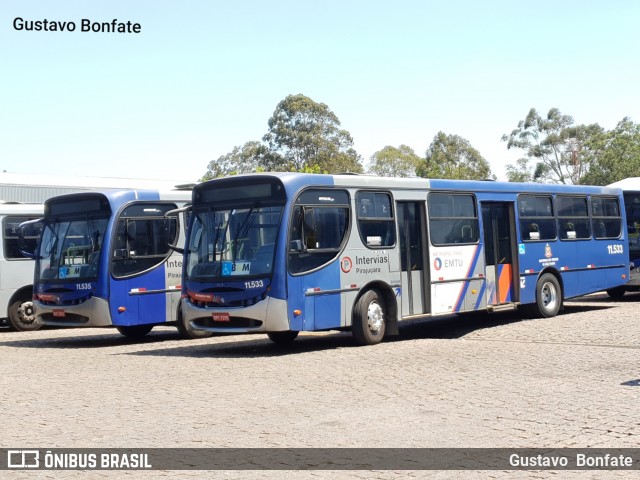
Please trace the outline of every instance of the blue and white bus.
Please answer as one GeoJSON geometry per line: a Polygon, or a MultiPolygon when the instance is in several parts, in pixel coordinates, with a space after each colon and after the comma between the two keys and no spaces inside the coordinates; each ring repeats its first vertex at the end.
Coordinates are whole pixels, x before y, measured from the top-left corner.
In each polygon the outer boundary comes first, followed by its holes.
{"type": "Polygon", "coordinates": [[[628,257],[630,264],[630,276],[629,281],[624,287],[620,287],[608,290],[607,293],[614,298],[621,298],[626,291],[640,291],[640,177],[632,177],[621,180],[610,185],[610,187],[621,188],[623,192],[625,208],[624,207],[627,227],[627,233],[629,245],[628,252],[628,257]]]}
{"type": "MultiPolygon", "coordinates": [[[[106,177],[93,177],[65,175],[24,174],[0,172],[0,218],[2,225],[2,237],[0,243],[0,324],[4,318],[11,329],[22,331],[36,330],[40,326],[35,319],[32,299],[33,295],[34,264],[33,259],[24,255],[20,248],[19,225],[25,222],[41,218],[44,212],[44,202],[51,197],[64,194],[83,192],[130,189],[142,189],[169,190],[175,187],[175,181],[106,177]]],[[[29,231],[23,231],[23,249],[32,252],[39,233],[39,225],[34,224],[29,231]]]]}
{"type": "Polygon", "coordinates": [[[376,344],[387,334],[397,334],[399,321],[454,313],[519,307],[527,316],[552,317],[560,311],[565,299],[620,286],[628,281],[626,222],[621,214],[622,191],[614,188],[472,181],[380,178],[370,176],[276,173],[243,175],[207,181],[193,189],[192,212],[185,250],[182,295],[182,316],[195,329],[211,332],[265,332],[275,342],[293,341],[299,331],[350,330],[359,344],[376,344]]]}
{"type": "Polygon", "coordinates": [[[183,336],[190,337],[207,336],[207,332],[194,332],[181,321],[179,309],[182,266],[182,255],[171,248],[178,249],[185,242],[177,210],[191,199],[191,189],[183,191],[129,190],[70,194],[55,197],[45,201],[41,235],[37,246],[33,298],[37,323],[48,325],[83,327],[116,327],[124,336],[139,337],[149,332],[154,326],[174,322],[183,336]]]}

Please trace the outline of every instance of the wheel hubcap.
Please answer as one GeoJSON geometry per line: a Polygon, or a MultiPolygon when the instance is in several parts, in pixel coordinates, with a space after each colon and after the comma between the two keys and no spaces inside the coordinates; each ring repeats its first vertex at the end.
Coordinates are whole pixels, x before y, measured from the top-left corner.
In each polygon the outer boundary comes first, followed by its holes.
{"type": "Polygon", "coordinates": [[[552,283],[545,283],[541,290],[542,302],[545,308],[549,310],[555,309],[558,299],[557,291],[555,287],[552,283]]]}
{"type": "Polygon", "coordinates": [[[35,320],[35,316],[34,307],[32,302],[25,302],[20,305],[17,311],[18,316],[20,320],[24,323],[33,323],[35,320]]]}
{"type": "Polygon", "coordinates": [[[374,334],[377,334],[382,326],[384,317],[384,313],[382,308],[377,302],[373,302],[369,304],[367,313],[368,323],[369,330],[374,334]]]}

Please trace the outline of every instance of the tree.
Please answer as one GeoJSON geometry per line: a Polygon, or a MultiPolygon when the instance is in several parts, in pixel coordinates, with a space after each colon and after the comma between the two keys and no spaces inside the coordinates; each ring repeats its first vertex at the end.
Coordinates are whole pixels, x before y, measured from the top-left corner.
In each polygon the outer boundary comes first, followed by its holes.
{"type": "Polygon", "coordinates": [[[272,116],[268,121],[269,130],[263,139],[268,145],[271,156],[270,169],[278,170],[299,171],[317,167],[320,171],[329,173],[352,172],[359,173],[363,171],[359,156],[353,148],[353,140],[349,133],[341,128],[339,119],[325,104],[316,102],[301,94],[288,96],[278,104],[272,116]]]}
{"type": "Polygon", "coordinates": [[[510,182],[529,182],[533,181],[534,175],[529,164],[529,158],[524,157],[517,160],[515,165],[507,165],[506,168],[507,180],[510,182]]]}
{"type": "Polygon", "coordinates": [[[518,148],[526,150],[526,156],[536,162],[532,180],[566,184],[579,184],[589,167],[588,154],[586,144],[592,136],[600,134],[603,129],[596,124],[573,126],[574,120],[571,116],[562,114],[557,108],[550,109],[545,119],[541,117],[536,110],[532,108],[525,119],[518,123],[518,127],[508,135],[503,135],[502,140],[507,142],[507,149],[518,148]]]}
{"type": "Polygon", "coordinates": [[[419,163],[416,172],[420,177],[455,179],[472,179],[479,180],[496,177],[491,172],[489,164],[476,149],[472,147],[469,141],[457,135],[448,135],[442,132],[438,132],[426,152],[426,158],[419,163]]]}
{"type": "Polygon", "coordinates": [[[586,144],[590,154],[589,169],[583,178],[584,183],[598,185],[606,185],[626,178],[640,175],[640,125],[633,122],[629,117],[624,117],[613,130],[602,132],[598,135],[593,135],[586,144]]]}
{"type": "Polygon", "coordinates": [[[268,148],[260,142],[254,141],[250,141],[241,146],[235,146],[231,152],[219,157],[217,160],[212,160],[207,167],[207,171],[201,179],[202,182],[214,178],[244,173],[249,173],[257,171],[266,171],[270,160],[268,148]]]}
{"type": "Polygon", "coordinates": [[[415,154],[413,149],[405,145],[401,145],[398,147],[386,146],[381,150],[374,153],[370,159],[369,172],[385,177],[407,177],[415,175],[417,167],[421,160],[419,156],[415,154]]]}

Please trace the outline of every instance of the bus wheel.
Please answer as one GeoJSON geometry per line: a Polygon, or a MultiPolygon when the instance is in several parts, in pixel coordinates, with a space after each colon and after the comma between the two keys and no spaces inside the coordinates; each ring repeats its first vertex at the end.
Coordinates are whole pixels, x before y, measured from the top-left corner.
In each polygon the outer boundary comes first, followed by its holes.
{"type": "Polygon", "coordinates": [[[128,338],[134,339],[138,339],[143,337],[151,331],[154,325],[136,325],[132,326],[120,326],[116,329],[123,335],[128,338]]]}
{"type": "Polygon", "coordinates": [[[352,333],[356,342],[361,345],[373,345],[381,342],[385,333],[385,310],[383,301],[377,291],[373,290],[369,290],[360,297],[354,307],[352,323],[352,333]]]}
{"type": "Polygon", "coordinates": [[[180,313],[177,320],[176,325],[179,334],[181,338],[186,339],[192,339],[207,338],[212,336],[213,332],[206,331],[202,330],[198,330],[194,329],[184,321],[181,313],[180,313]]]}
{"type": "Polygon", "coordinates": [[[562,307],[562,294],[558,280],[554,275],[547,273],[540,277],[536,286],[536,302],[534,306],[536,317],[541,318],[555,317],[562,307]]]}
{"type": "Polygon", "coordinates": [[[268,332],[267,335],[269,339],[273,342],[277,344],[286,344],[290,343],[294,341],[298,335],[299,331],[280,331],[278,332],[268,332]]]}
{"type": "Polygon", "coordinates": [[[621,286],[606,290],[606,292],[608,296],[614,299],[620,299],[625,295],[626,291],[626,287],[622,286],[621,286]]]}
{"type": "Polygon", "coordinates": [[[9,310],[9,325],[11,329],[19,331],[33,331],[38,330],[41,326],[36,320],[33,302],[30,298],[22,297],[24,298],[19,298],[10,305],[9,310]]]}

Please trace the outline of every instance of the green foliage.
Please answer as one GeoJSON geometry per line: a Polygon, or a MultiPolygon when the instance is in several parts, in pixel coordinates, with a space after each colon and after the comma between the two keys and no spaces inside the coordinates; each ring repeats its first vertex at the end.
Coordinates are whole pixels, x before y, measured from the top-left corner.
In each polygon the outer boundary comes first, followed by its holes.
{"type": "MultiPolygon", "coordinates": [[[[532,108],[527,115],[509,135],[503,135],[502,140],[507,142],[507,149],[516,148],[525,150],[527,157],[536,162],[532,177],[533,181],[569,184],[579,184],[589,167],[587,143],[593,135],[599,135],[603,130],[598,124],[573,126],[574,120],[571,116],[562,114],[557,108],[550,109],[545,119],[536,110],[532,108]]],[[[521,168],[517,168],[515,173],[524,174],[521,168]]]]}
{"type": "Polygon", "coordinates": [[[204,181],[219,177],[259,171],[265,171],[269,156],[268,148],[259,142],[251,141],[241,146],[236,146],[231,152],[221,156],[216,160],[211,161],[207,167],[207,171],[200,181],[204,181]]]}
{"type": "MultiPolygon", "coordinates": [[[[509,149],[516,148],[524,150],[526,156],[506,167],[508,181],[530,181],[575,184],[584,183],[605,185],[627,177],[638,176],[640,171],[640,126],[626,117],[611,131],[606,131],[597,124],[575,125],[572,117],[552,107],[544,118],[533,108],[511,133],[502,137],[509,149]]],[[[301,94],[288,96],[278,104],[268,123],[269,129],[261,141],[251,141],[210,162],[202,180],[243,173],[266,171],[295,171],[311,173],[362,173],[361,158],[353,147],[353,140],[349,133],[340,127],[340,120],[325,104],[316,102],[301,94]]],[[[469,179],[481,179],[494,178],[488,163],[467,140],[459,136],[438,132],[426,152],[425,158],[420,158],[408,145],[386,146],[371,156],[367,171],[379,176],[402,177],[417,175],[430,178],[469,179]]]]}
{"type": "Polygon", "coordinates": [[[420,177],[434,178],[478,180],[496,178],[491,173],[489,164],[476,149],[472,147],[469,141],[457,135],[448,135],[442,132],[438,132],[426,152],[426,158],[419,163],[416,172],[420,177]]]}
{"type": "Polygon", "coordinates": [[[315,102],[303,94],[288,96],[278,104],[272,116],[268,121],[269,131],[263,138],[263,142],[251,141],[236,147],[230,152],[209,163],[206,174],[202,177],[201,181],[223,176],[260,171],[294,171],[316,173],[361,173],[363,169],[359,156],[353,147],[353,141],[349,133],[340,127],[340,120],[325,104],[315,102]]]}
{"type": "Polygon", "coordinates": [[[386,146],[381,150],[374,153],[371,157],[368,171],[379,176],[388,177],[406,177],[415,176],[417,167],[422,159],[414,152],[413,149],[405,145],[401,145],[398,147],[386,146]]]}
{"type": "Polygon", "coordinates": [[[524,157],[517,160],[515,165],[507,165],[506,168],[507,178],[509,182],[529,182],[533,181],[534,173],[531,169],[528,158],[524,157]]]}
{"type": "Polygon", "coordinates": [[[363,170],[359,156],[353,148],[353,140],[349,133],[341,128],[339,119],[325,104],[316,102],[301,94],[288,96],[280,102],[268,122],[269,131],[262,139],[268,144],[270,152],[275,154],[276,163],[271,167],[277,170],[300,171],[311,165],[318,165],[321,171],[332,173],[351,172],[361,173],[363,170]]]}
{"type": "Polygon", "coordinates": [[[583,178],[583,183],[598,185],[606,185],[630,177],[640,176],[640,124],[633,123],[630,118],[624,117],[613,130],[600,133],[591,137],[586,145],[589,151],[589,170],[583,178]]]}

